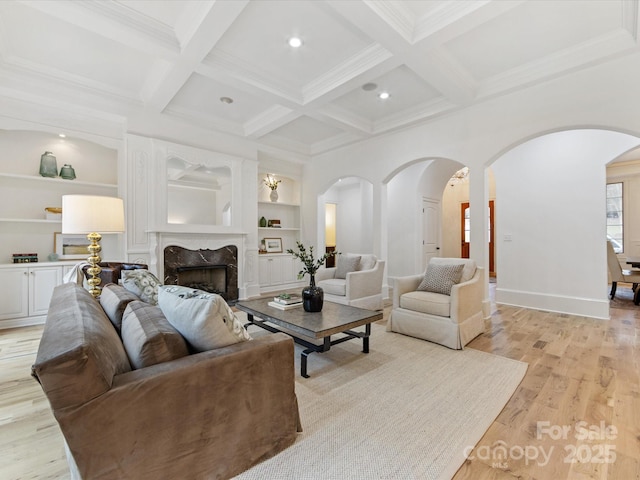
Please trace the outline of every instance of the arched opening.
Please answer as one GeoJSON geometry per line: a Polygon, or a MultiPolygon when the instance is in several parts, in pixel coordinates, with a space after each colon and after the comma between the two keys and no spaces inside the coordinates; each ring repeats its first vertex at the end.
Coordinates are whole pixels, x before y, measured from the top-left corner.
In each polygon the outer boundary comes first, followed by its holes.
{"type": "Polygon", "coordinates": [[[374,226],[372,205],[373,201],[373,186],[371,182],[359,177],[344,177],[333,183],[319,198],[319,234],[322,240],[321,244],[326,249],[344,252],[352,252],[369,253],[373,252],[373,230],[374,226]],[[328,207],[333,213],[330,219],[327,215],[328,207]]]}
{"type": "Polygon", "coordinates": [[[499,202],[499,220],[497,224],[497,267],[500,273],[497,281],[496,302],[525,307],[608,319],[606,244],[606,202],[607,164],[625,152],[638,146],[640,140],[632,135],[599,129],[575,129],[545,134],[526,140],[501,155],[491,163],[496,182],[496,197],[499,202]]]}

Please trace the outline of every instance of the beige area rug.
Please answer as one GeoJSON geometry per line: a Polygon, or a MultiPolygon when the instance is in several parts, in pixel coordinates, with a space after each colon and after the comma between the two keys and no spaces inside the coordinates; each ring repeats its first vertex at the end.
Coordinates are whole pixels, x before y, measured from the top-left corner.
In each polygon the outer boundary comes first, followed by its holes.
{"type": "MultiPolygon", "coordinates": [[[[465,452],[477,443],[511,397],[527,370],[528,364],[470,349],[456,351],[421,340],[385,331],[384,325],[374,324],[369,354],[361,354],[361,341],[350,341],[334,347],[327,353],[310,355],[308,365],[310,378],[306,379],[299,376],[299,355],[301,348],[296,346],[296,389],[304,431],[293,446],[238,476],[237,480],[324,479],[388,479],[399,480],[450,479],[465,461],[465,452]]],[[[249,331],[255,336],[262,334],[254,327],[249,331]]]]}

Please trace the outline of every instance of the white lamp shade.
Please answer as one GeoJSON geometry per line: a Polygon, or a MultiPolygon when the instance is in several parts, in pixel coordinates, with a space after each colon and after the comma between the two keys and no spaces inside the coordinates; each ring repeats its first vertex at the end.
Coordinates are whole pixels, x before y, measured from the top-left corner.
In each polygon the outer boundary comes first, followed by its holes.
{"type": "Polygon", "coordinates": [[[124,232],[124,208],[122,199],[115,197],[80,195],[62,195],[62,233],[67,234],[80,234],[97,233],[101,234],[112,233],[120,233],[124,232]]]}

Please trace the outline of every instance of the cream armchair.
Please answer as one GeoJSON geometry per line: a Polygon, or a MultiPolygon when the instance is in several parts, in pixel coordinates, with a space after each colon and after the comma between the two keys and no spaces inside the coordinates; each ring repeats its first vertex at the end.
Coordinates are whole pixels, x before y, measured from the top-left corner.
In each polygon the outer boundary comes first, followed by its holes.
{"type": "Polygon", "coordinates": [[[484,331],[484,323],[482,309],[482,275],[483,269],[478,267],[474,260],[451,258],[432,258],[428,265],[464,265],[460,282],[452,286],[450,295],[428,291],[416,291],[426,274],[395,278],[393,292],[393,306],[387,326],[387,330],[423,339],[455,349],[461,349],[474,338],[484,331]]]}
{"type": "Polygon", "coordinates": [[[369,254],[350,254],[346,253],[337,257],[338,266],[331,268],[322,268],[317,271],[315,277],[317,286],[321,287],[324,292],[324,300],[332,302],[373,310],[379,310],[383,309],[382,286],[385,262],[377,259],[375,255],[369,254]],[[345,267],[348,262],[349,266],[345,267]]]}

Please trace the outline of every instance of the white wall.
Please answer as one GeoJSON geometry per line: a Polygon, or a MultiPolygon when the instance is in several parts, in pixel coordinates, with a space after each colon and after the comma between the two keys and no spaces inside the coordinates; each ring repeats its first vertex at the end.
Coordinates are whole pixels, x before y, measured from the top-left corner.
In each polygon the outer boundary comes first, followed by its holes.
{"type": "Polygon", "coordinates": [[[639,143],[638,139],[625,134],[605,131],[577,130],[546,135],[529,141],[508,152],[493,164],[500,209],[497,230],[497,263],[498,275],[496,295],[497,302],[555,311],[578,313],[604,318],[608,317],[607,281],[605,244],[606,238],[606,163],[639,143]]]}
{"type": "MultiPolygon", "coordinates": [[[[336,203],[336,248],[338,252],[372,253],[373,249],[372,233],[373,229],[372,196],[372,187],[371,183],[358,178],[344,178],[326,191],[322,198],[322,203],[336,203]]],[[[324,216],[319,218],[324,221],[324,216]]]]}

